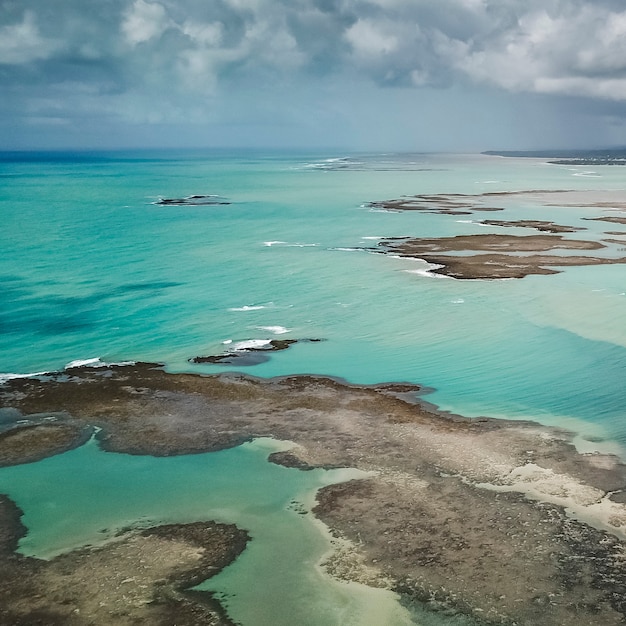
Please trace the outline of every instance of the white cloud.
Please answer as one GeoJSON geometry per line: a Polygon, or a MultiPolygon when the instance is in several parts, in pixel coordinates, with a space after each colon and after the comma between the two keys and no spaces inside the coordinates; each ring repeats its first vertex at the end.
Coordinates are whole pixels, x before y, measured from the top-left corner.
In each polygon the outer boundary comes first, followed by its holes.
{"type": "Polygon", "coordinates": [[[142,0],[136,0],[126,13],[121,27],[127,42],[134,45],[146,42],[154,38],[158,37],[167,29],[169,21],[165,9],[161,4],[149,2],[142,0]]]}
{"type": "Polygon", "coordinates": [[[21,23],[6,25],[0,28],[0,64],[13,65],[21,65],[49,57],[59,46],[58,42],[53,39],[44,38],[40,34],[35,15],[32,11],[26,10],[21,23]]]}
{"type": "Polygon", "coordinates": [[[609,15],[589,33],[590,38],[586,37],[580,41],[580,47],[576,57],[576,67],[585,72],[610,72],[626,70],[626,12],[609,15]]]}
{"type": "MultiPolygon", "coordinates": [[[[90,8],[81,0],[60,0],[60,10],[44,19],[35,17],[41,10],[36,0],[21,0],[27,9],[0,28],[0,62],[21,65],[42,60],[50,61],[49,78],[69,70],[62,59],[54,66],[55,54],[61,50],[119,75],[118,83],[136,91],[164,80],[172,86],[203,89],[258,76],[299,79],[304,71],[316,75],[351,75],[383,85],[423,87],[448,85],[461,81],[492,85],[513,92],[556,93],[611,99],[622,99],[622,80],[626,80],[626,12],[613,0],[406,0],[220,0],[110,0],[106,10],[90,8]]],[[[84,73],[87,80],[98,73],[84,73]]]]}
{"type": "Polygon", "coordinates": [[[391,53],[398,48],[398,39],[394,34],[383,32],[383,25],[376,21],[369,19],[360,19],[346,31],[345,36],[357,56],[365,59],[391,53]]]}
{"type": "Polygon", "coordinates": [[[456,46],[451,40],[448,50],[448,65],[477,82],[490,83],[511,91],[557,94],[615,100],[626,99],[626,13],[614,13],[607,7],[589,4],[560,14],[544,10],[525,13],[509,28],[497,31],[492,37],[472,40],[470,45],[456,46]]]}
{"type": "Polygon", "coordinates": [[[200,45],[210,47],[216,47],[221,44],[223,36],[223,26],[220,22],[202,23],[194,21],[186,20],[181,27],[181,31],[194,42],[200,45]]]}
{"type": "Polygon", "coordinates": [[[287,69],[294,69],[300,67],[305,60],[305,56],[300,50],[296,39],[283,22],[260,21],[247,28],[241,47],[247,51],[247,58],[251,61],[255,60],[269,67],[275,68],[280,71],[287,69]]]}
{"type": "Polygon", "coordinates": [[[211,118],[218,105],[226,112],[233,103],[232,93],[243,94],[241,107],[256,113],[261,106],[259,93],[266,89],[273,104],[288,100],[304,85],[317,95],[336,82],[349,96],[350,84],[370,85],[373,94],[383,87],[380,98],[398,98],[401,90],[408,90],[419,103],[426,93],[448,87],[448,94],[476,89],[492,98],[494,94],[549,94],[552,102],[565,98],[587,98],[581,105],[603,112],[597,115],[623,115],[618,103],[626,101],[626,7],[621,0],[108,0],[104,2],[57,0],[53,4],[35,0],[0,0],[0,105],[5,120],[31,114],[41,126],[45,119],[85,118],[90,115],[162,123],[211,118]],[[28,102],[41,102],[50,97],[59,99],[55,109],[29,112],[28,102]]]}

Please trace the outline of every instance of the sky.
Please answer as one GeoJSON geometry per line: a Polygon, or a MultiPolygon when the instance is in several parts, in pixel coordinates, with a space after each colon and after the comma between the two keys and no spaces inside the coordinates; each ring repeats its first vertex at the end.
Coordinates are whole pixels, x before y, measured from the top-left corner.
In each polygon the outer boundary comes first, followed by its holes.
{"type": "Polygon", "coordinates": [[[620,0],[53,0],[0,0],[0,149],[108,149],[132,147],[186,147],[341,148],[357,150],[457,151],[594,148],[626,145],[626,2],[620,0]]]}

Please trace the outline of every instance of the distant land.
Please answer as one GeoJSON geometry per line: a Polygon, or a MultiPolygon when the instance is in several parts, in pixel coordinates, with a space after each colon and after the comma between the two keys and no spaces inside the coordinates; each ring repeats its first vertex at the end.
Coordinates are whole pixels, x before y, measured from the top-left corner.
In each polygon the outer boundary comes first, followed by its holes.
{"type": "Polygon", "coordinates": [[[549,163],[563,165],[626,165],[626,148],[612,148],[610,149],[580,150],[551,150],[529,151],[486,151],[481,154],[508,157],[544,158],[550,159],[549,163]]]}

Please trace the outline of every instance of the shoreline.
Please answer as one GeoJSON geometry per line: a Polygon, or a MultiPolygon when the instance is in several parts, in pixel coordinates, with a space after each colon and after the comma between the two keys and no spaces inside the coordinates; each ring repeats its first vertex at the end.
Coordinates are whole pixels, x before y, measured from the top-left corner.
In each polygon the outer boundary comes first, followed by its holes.
{"type": "MultiPolygon", "coordinates": [[[[314,513],[338,537],[351,541],[357,557],[345,577],[353,581],[376,572],[409,602],[424,602],[434,610],[445,610],[473,616],[485,624],[533,624],[540,614],[542,624],[619,624],[626,615],[626,604],[615,590],[626,582],[618,557],[626,546],[626,466],[612,455],[578,453],[572,444],[573,434],[529,422],[464,417],[446,412],[423,400],[424,387],[407,384],[356,385],[321,376],[286,376],[266,380],[234,372],[210,376],[166,373],[159,364],[138,363],[133,365],[76,368],[38,378],[15,378],[0,385],[1,406],[14,408],[16,419],[0,436],[0,464],[27,462],[77,446],[95,427],[102,450],[161,456],[217,451],[263,436],[294,442],[292,450],[270,456],[270,461],[304,470],[313,467],[351,467],[374,473],[372,477],[321,488],[314,513]],[[585,560],[584,576],[575,566],[585,560]],[[16,423],[31,416],[34,423],[16,423]],[[43,421],[48,413],[55,421],[43,421]]],[[[5,532],[4,518],[0,516],[0,533],[5,532]]]]}

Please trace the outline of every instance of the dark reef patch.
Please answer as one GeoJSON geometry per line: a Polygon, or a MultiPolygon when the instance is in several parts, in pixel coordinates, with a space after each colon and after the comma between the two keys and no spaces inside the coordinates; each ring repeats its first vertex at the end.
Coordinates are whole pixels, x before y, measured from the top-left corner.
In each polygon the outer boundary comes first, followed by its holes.
{"type": "Polygon", "coordinates": [[[227,199],[218,195],[192,195],[181,198],[162,198],[155,202],[156,205],[169,206],[205,206],[228,205],[232,203],[227,199]]]}
{"type": "Polygon", "coordinates": [[[565,239],[559,235],[536,235],[518,236],[498,234],[478,234],[436,238],[392,239],[381,240],[378,244],[378,249],[384,253],[410,258],[417,258],[441,267],[434,268],[430,272],[460,279],[487,279],[520,278],[533,274],[554,274],[559,272],[554,267],[599,265],[606,264],[626,264],[626,258],[617,258],[547,254],[535,253],[562,249],[571,250],[597,250],[605,247],[602,243],[595,241],[565,239]],[[488,254],[459,255],[455,253],[467,251],[474,252],[487,252],[488,254]]]}
{"type": "Polygon", "coordinates": [[[83,423],[69,419],[68,415],[54,419],[63,420],[58,423],[48,422],[41,418],[27,419],[27,424],[18,424],[8,430],[0,433],[0,467],[22,463],[34,462],[77,447],[86,442],[93,433],[93,429],[83,423]]]}
{"type": "Polygon", "coordinates": [[[217,355],[199,356],[189,359],[189,362],[200,364],[203,363],[208,363],[224,365],[251,366],[266,362],[270,359],[269,353],[288,349],[292,344],[307,342],[319,342],[323,339],[272,339],[263,344],[250,346],[246,346],[244,341],[244,347],[217,355]]]}
{"type": "Polygon", "coordinates": [[[604,216],[606,217],[585,218],[581,218],[590,221],[599,221],[618,224],[626,224],[626,217],[618,216],[604,216]]]}
{"type": "Polygon", "coordinates": [[[557,234],[558,233],[569,233],[584,230],[584,228],[580,228],[564,225],[560,225],[550,221],[532,220],[517,220],[513,221],[495,220],[482,220],[480,224],[508,227],[518,227],[534,229],[539,231],[557,234]]]}
{"type": "MultiPolygon", "coordinates": [[[[623,600],[626,506],[620,496],[626,489],[626,467],[611,455],[579,454],[571,443],[572,435],[527,422],[466,418],[440,411],[417,396],[425,391],[411,384],[353,385],[326,377],[293,376],[265,379],[234,373],[211,376],[167,373],[154,363],[121,367],[79,368],[35,378],[10,380],[0,386],[0,404],[27,415],[53,412],[84,425],[100,427],[99,443],[105,451],[166,456],[223,449],[253,438],[267,436],[293,442],[295,447],[271,460],[294,467],[354,467],[369,473],[366,479],[323,488],[315,511],[335,535],[351,539],[356,561],[342,569],[339,554],[329,570],[350,580],[369,580],[358,562],[374,570],[409,601],[420,601],[432,609],[478,616],[480,623],[555,626],[623,625],[626,613],[623,600]]],[[[46,563],[12,554],[4,558],[0,586],[0,624],[11,624],[110,624],[154,623],[195,625],[225,623],[206,617],[209,598],[186,591],[206,553],[206,542],[189,530],[134,531],[99,548],[79,550],[46,563]]],[[[0,551],[11,551],[20,525],[15,509],[3,511],[0,498],[0,551]]],[[[230,529],[217,537],[213,549],[231,551],[230,529]]]]}
{"type": "Polygon", "coordinates": [[[60,555],[48,561],[23,556],[16,552],[19,540],[27,532],[21,521],[22,511],[8,498],[0,494],[0,556],[3,562],[0,578],[0,624],[8,626],[49,626],[74,625],[132,626],[138,624],[179,624],[183,626],[234,626],[217,600],[208,592],[191,591],[192,587],[218,573],[244,550],[249,539],[248,534],[235,526],[210,522],[164,525],[126,533],[122,536],[99,547],[84,548],[60,555]]]}
{"type": "Polygon", "coordinates": [[[499,207],[483,206],[479,196],[460,194],[421,194],[412,196],[406,196],[396,199],[369,202],[364,206],[368,208],[383,210],[391,212],[418,211],[429,213],[453,215],[471,215],[473,211],[499,211],[504,209],[499,207]]]}

